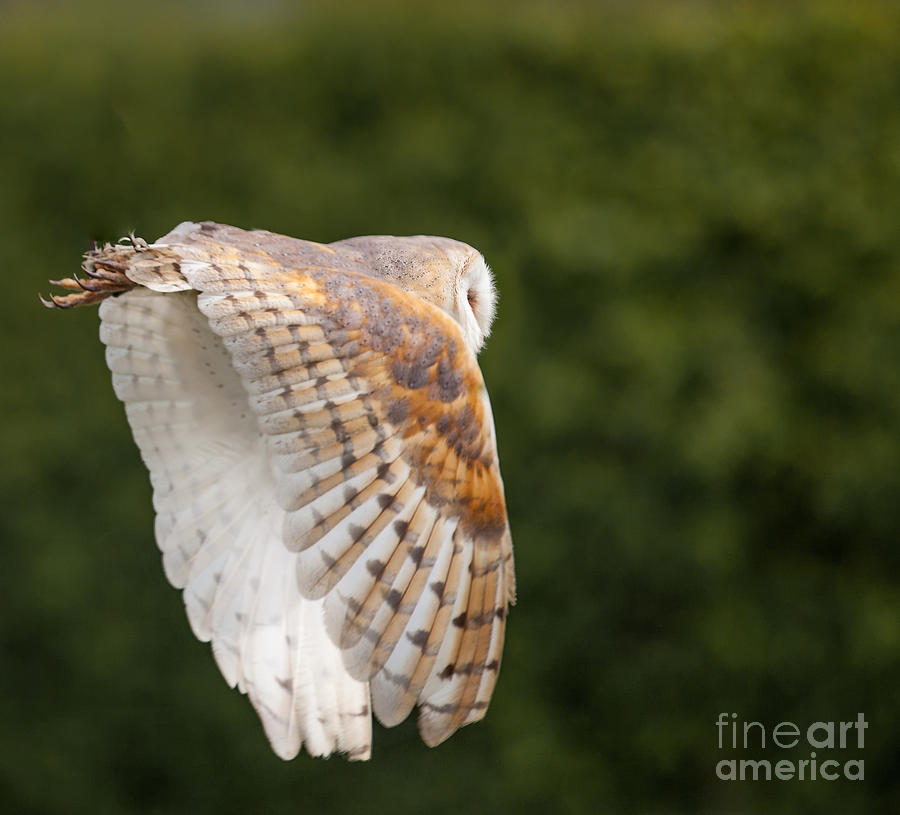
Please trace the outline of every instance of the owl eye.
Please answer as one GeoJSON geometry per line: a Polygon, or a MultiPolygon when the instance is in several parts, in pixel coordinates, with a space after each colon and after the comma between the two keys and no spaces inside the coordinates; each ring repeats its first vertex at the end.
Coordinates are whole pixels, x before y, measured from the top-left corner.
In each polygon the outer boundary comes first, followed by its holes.
{"type": "Polygon", "coordinates": [[[478,298],[477,293],[474,288],[470,288],[467,292],[467,299],[471,309],[474,311],[476,307],[478,302],[478,298]]]}

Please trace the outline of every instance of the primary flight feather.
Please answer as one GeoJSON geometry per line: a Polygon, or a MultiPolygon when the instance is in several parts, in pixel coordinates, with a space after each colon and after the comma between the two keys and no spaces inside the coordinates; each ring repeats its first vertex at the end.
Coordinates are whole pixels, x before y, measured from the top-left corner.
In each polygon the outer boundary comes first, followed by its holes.
{"type": "Polygon", "coordinates": [[[419,728],[425,743],[436,746],[460,727],[483,717],[497,679],[508,605],[515,601],[512,550],[490,406],[476,358],[493,321],[496,292],[481,254],[463,243],[439,237],[360,237],[327,245],[217,224],[187,222],[151,245],[139,239],[90,251],[82,266],[87,277],[52,281],[75,293],[52,297],[44,304],[62,308],[100,302],[101,332],[114,385],[151,478],[157,537],[167,578],[182,591],[189,621],[198,639],[210,642],[225,681],[248,695],[278,756],[346,754],[350,759],[367,759],[371,750],[371,709],[384,725],[396,725],[419,705],[419,728]]]}

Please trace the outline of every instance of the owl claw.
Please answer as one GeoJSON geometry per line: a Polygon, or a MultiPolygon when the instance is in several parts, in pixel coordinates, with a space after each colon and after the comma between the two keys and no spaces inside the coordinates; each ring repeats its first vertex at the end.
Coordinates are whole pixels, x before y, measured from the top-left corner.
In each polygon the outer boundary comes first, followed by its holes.
{"type": "Polygon", "coordinates": [[[77,291],[83,290],[83,287],[78,279],[68,278],[63,278],[61,279],[56,279],[48,281],[51,285],[59,286],[68,290],[77,291]]]}
{"type": "Polygon", "coordinates": [[[82,290],[92,292],[117,291],[121,290],[122,283],[117,279],[114,280],[107,277],[99,277],[94,278],[94,282],[84,281],[75,276],[74,281],[82,290]]]}
{"type": "MultiPolygon", "coordinates": [[[[40,297],[42,303],[49,308],[69,308],[96,303],[108,297],[133,288],[135,284],[126,276],[128,255],[140,249],[106,245],[101,249],[93,249],[85,254],[82,270],[88,279],[82,279],[77,276],[49,281],[50,283],[75,293],[61,296],[51,294],[49,300],[40,297]]],[[[142,243],[140,239],[135,238],[135,247],[142,243]]]]}
{"type": "Polygon", "coordinates": [[[112,294],[120,293],[117,291],[82,291],[77,293],[61,296],[50,294],[49,301],[38,295],[43,305],[48,308],[52,308],[67,309],[80,306],[89,305],[99,302],[112,294]]]}
{"type": "Polygon", "coordinates": [[[76,300],[81,296],[77,294],[61,296],[50,294],[48,300],[38,295],[43,305],[48,308],[52,308],[67,309],[81,304],[76,300]]]}

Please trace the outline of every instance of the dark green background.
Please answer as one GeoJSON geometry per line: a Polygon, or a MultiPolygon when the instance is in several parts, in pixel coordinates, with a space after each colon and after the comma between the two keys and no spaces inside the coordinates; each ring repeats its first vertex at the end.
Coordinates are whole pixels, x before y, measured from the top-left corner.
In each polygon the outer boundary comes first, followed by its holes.
{"type": "Polygon", "coordinates": [[[509,3],[373,4],[360,3],[4,4],[0,7],[0,257],[3,278],[0,416],[0,810],[13,813],[575,812],[900,812],[900,227],[900,10],[895,3],[509,3]],[[153,539],[149,484],[104,365],[94,309],[49,313],[36,300],[47,278],[72,274],[91,238],[113,240],[132,229],[151,240],[184,219],[210,219],[326,241],[367,233],[451,235],[481,248],[495,271],[501,298],[496,329],[480,359],[493,401],[517,559],[519,603],[510,616],[503,672],[488,717],[433,751],[420,744],[413,723],[377,732],[370,764],[274,757],[249,704],[222,682],[208,649],[191,636],[178,595],[165,581],[153,539]],[[866,760],[866,781],[727,783],[715,778],[717,759],[785,755],[717,750],[715,720],[723,710],[766,723],[868,718],[867,746],[842,755],[866,760]]]}

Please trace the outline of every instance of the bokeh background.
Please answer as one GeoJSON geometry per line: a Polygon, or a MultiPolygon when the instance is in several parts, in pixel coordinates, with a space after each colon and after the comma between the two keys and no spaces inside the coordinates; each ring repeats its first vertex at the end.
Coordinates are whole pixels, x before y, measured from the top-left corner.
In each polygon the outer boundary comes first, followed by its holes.
{"type": "Polygon", "coordinates": [[[0,3],[0,409],[0,810],[11,813],[559,812],[867,813],[900,811],[900,20],[897,3],[762,2],[270,3],[0,3]],[[49,278],[72,274],[91,239],[114,240],[132,229],[151,240],[184,219],[210,219],[326,241],[370,233],[451,235],[480,247],[495,270],[501,296],[498,322],[481,359],[494,407],[517,559],[520,602],[511,614],[503,672],[488,717],[433,751],[420,744],[413,723],[377,732],[371,763],[274,758],[249,703],[224,685],[209,651],[191,636],[178,593],[166,584],[153,539],[150,488],[103,361],[95,310],[49,313],[36,300],[49,278]],[[767,724],[868,718],[865,748],[836,756],[865,760],[865,781],[722,782],[714,766],[724,758],[808,758],[808,750],[728,752],[717,748],[715,720],[722,711],[767,724]]]}

